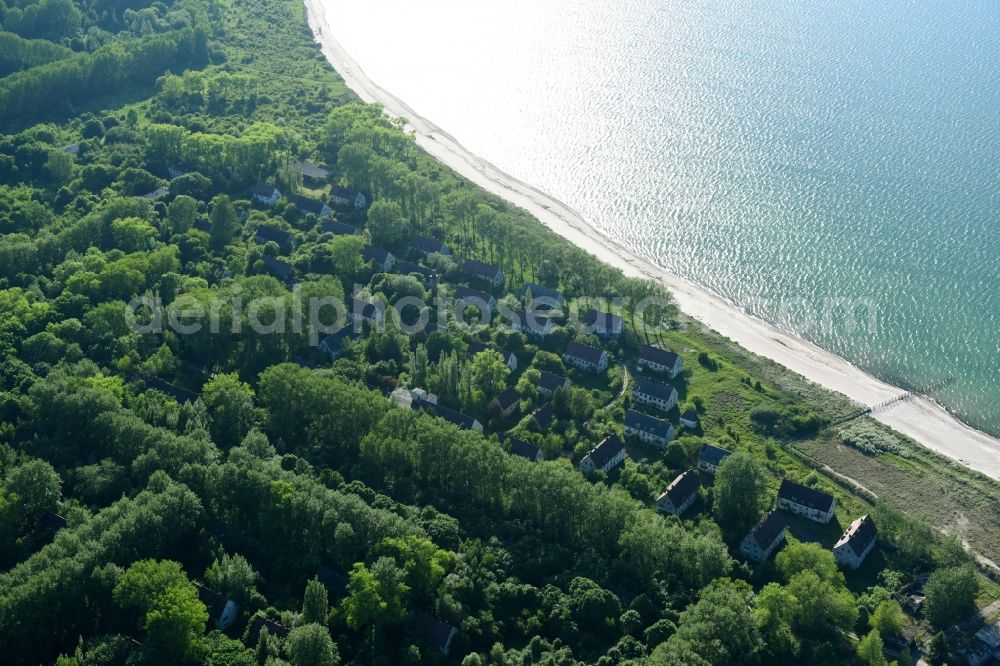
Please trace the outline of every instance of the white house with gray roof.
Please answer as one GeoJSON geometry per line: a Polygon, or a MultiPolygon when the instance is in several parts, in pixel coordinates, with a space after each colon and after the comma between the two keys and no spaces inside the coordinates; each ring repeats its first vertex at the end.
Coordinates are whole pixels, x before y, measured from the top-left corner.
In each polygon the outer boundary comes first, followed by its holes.
{"type": "Polygon", "coordinates": [[[877,540],[877,531],[873,520],[868,515],[864,515],[853,522],[834,546],[833,551],[836,561],[852,569],[858,569],[876,544],[877,540]]]}
{"type": "Polygon", "coordinates": [[[780,513],[776,511],[771,511],[761,519],[741,543],[740,551],[746,558],[759,563],[770,557],[780,546],[785,540],[786,524],[780,513]]]}
{"type": "Polygon", "coordinates": [[[648,345],[641,351],[638,363],[639,367],[658,373],[666,374],[671,378],[676,378],[678,374],[682,371],[682,361],[679,355],[673,352],[649,345],[648,345]]]}
{"type": "Polygon", "coordinates": [[[636,403],[653,407],[663,411],[668,411],[677,405],[678,393],[674,387],[639,376],[635,376],[632,389],[632,398],[636,403]]]}
{"type": "Polygon", "coordinates": [[[656,507],[658,511],[671,515],[680,516],[692,505],[697,498],[701,482],[693,470],[687,470],[673,480],[664,492],[657,498],[656,507]]]}
{"type": "Polygon", "coordinates": [[[672,424],[667,421],[659,419],[635,410],[629,409],[626,412],[624,427],[624,435],[636,437],[641,441],[659,448],[663,448],[676,437],[676,432],[672,424]]]}
{"type": "Polygon", "coordinates": [[[777,504],[778,508],[807,518],[821,524],[828,524],[835,514],[836,500],[832,495],[792,481],[786,478],[782,480],[777,497],[777,504]]]}
{"type": "Polygon", "coordinates": [[[602,373],[607,369],[608,361],[607,355],[604,350],[596,348],[574,341],[569,341],[563,357],[564,362],[581,370],[596,373],[602,373]]]}
{"type": "Polygon", "coordinates": [[[624,445],[616,434],[611,434],[606,437],[592,450],[586,454],[580,463],[580,469],[585,475],[598,470],[608,473],[623,462],[625,453],[624,445]]]}

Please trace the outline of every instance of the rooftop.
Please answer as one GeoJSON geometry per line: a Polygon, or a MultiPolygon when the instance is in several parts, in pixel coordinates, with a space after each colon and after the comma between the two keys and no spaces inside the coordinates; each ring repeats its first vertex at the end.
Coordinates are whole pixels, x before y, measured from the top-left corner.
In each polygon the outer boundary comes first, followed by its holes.
{"type": "Polygon", "coordinates": [[[570,340],[565,351],[566,356],[577,358],[594,365],[598,365],[604,353],[603,350],[570,340]]]}
{"type": "Polygon", "coordinates": [[[676,353],[650,345],[646,345],[640,353],[640,360],[647,361],[669,367],[673,367],[679,357],[676,353]]]}
{"type": "Polygon", "coordinates": [[[269,198],[278,190],[272,185],[259,183],[250,188],[249,193],[253,196],[259,196],[269,198]]]}
{"type": "Polygon", "coordinates": [[[293,266],[286,262],[274,257],[266,256],[263,257],[263,261],[268,271],[273,274],[273,275],[282,279],[286,279],[292,275],[294,270],[293,266]]]}
{"type": "Polygon", "coordinates": [[[850,526],[836,543],[835,549],[847,544],[856,555],[860,557],[870,542],[876,538],[877,532],[874,522],[869,515],[865,515],[852,522],[850,526]]]}
{"type": "Polygon", "coordinates": [[[479,303],[489,304],[495,300],[490,294],[471,288],[463,286],[458,286],[455,290],[455,296],[457,300],[466,301],[465,305],[479,305],[479,303]]]}
{"type": "Polygon", "coordinates": [[[411,629],[426,636],[429,643],[434,647],[443,652],[447,650],[453,633],[457,631],[455,627],[440,620],[422,611],[415,611],[408,624],[411,629]]]}
{"type": "Polygon", "coordinates": [[[544,302],[538,305],[543,306],[548,305],[557,307],[562,305],[564,301],[564,297],[559,291],[538,285],[529,283],[522,289],[519,300],[526,301],[530,293],[532,301],[536,299],[547,299],[549,303],[544,302]]]}
{"type": "Polygon", "coordinates": [[[177,402],[181,404],[188,402],[193,403],[199,399],[200,394],[174,385],[154,376],[142,376],[143,383],[147,389],[153,389],[161,392],[172,398],[177,402]]]}
{"type": "Polygon", "coordinates": [[[301,174],[305,177],[318,180],[325,180],[329,175],[329,171],[326,169],[308,160],[305,160],[298,163],[296,167],[301,174]]]}
{"type": "Polygon", "coordinates": [[[642,394],[669,401],[672,397],[676,395],[676,390],[672,386],[651,380],[641,376],[635,376],[635,386],[634,390],[642,394]]]}
{"type": "Polygon", "coordinates": [[[625,419],[625,426],[661,437],[667,437],[671,428],[671,424],[667,421],[661,420],[635,410],[627,409],[625,419]]]}
{"type": "Polygon", "coordinates": [[[392,256],[390,252],[378,246],[367,245],[362,250],[362,256],[367,261],[371,261],[377,264],[382,265],[392,256]]]}
{"type": "Polygon", "coordinates": [[[341,199],[351,201],[355,199],[359,193],[357,190],[337,185],[332,185],[330,194],[331,198],[341,199]]]}
{"type": "Polygon", "coordinates": [[[554,410],[550,402],[546,402],[545,404],[538,408],[532,413],[532,417],[541,430],[547,430],[555,419],[554,410]]]}
{"type": "Polygon", "coordinates": [[[666,495],[674,505],[680,504],[700,487],[700,481],[696,474],[691,470],[687,470],[675,478],[658,499],[662,499],[666,495]]]}
{"type": "Polygon", "coordinates": [[[548,391],[554,391],[565,386],[568,380],[563,376],[547,371],[541,371],[538,386],[548,391]]]}
{"type": "Polygon", "coordinates": [[[398,261],[396,264],[396,270],[400,275],[418,274],[425,280],[429,280],[434,275],[434,271],[427,267],[408,261],[398,261]]]}
{"type": "Polygon", "coordinates": [[[293,202],[298,209],[308,214],[312,214],[318,217],[322,215],[325,204],[321,201],[297,195],[292,197],[293,202]]]}
{"type": "Polygon", "coordinates": [[[354,235],[359,233],[359,230],[355,227],[345,223],[332,219],[328,219],[323,222],[320,228],[320,231],[326,233],[331,233],[335,235],[354,235]]]}
{"type": "Polygon", "coordinates": [[[610,434],[603,439],[596,447],[587,454],[596,468],[601,468],[619,454],[624,448],[622,441],[616,434],[610,434]]]}
{"type": "Polygon", "coordinates": [[[590,309],[582,315],[581,320],[582,323],[599,331],[613,331],[624,325],[624,320],[618,315],[607,312],[599,312],[594,309],[590,309]]]}
{"type": "Polygon", "coordinates": [[[468,429],[473,429],[476,422],[474,418],[457,411],[444,406],[428,402],[424,402],[420,404],[424,410],[431,414],[443,419],[461,428],[468,429]]]}
{"type": "Polygon", "coordinates": [[[733,452],[707,443],[702,446],[699,453],[698,460],[718,466],[725,458],[732,454],[733,452]]]}
{"type": "Polygon", "coordinates": [[[257,228],[255,233],[258,240],[265,242],[272,241],[280,245],[289,244],[293,238],[291,234],[284,230],[267,226],[261,226],[257,228]]]}
{"type": "Polygon", "coordinates": [[[833,508],[834,497],[829,494],[787,479],[782,480],[778,493],[778,497],[806,507],[824,512],[829,512],[833,508]]]}
{"type": "Polygon", "coordinates": [[[762,518],[752,530],[749,535],[758,545],[762,550],[766,550],[785,527],[785,520],[779,512],[772,510],[762,518]]]}
{"type": "Polygon", "coordinates": [[[325,337],[320,343],[333,352],[340,352],[342,341],[350,339],[355,339],[360,336],[360,332],[356,330],[352,324],[347,324],[325,337]]]}
{"type": "Polygon", "coordinates": [[[498,267],[476,260],[466,260],[462,263],[461,270],[465,273],[477,277],[492,281],[502,272],[498,267]]]}
{"type": "Polygon", "coordinates": [[[520,395],[512,388],[507,388],[499,393],[494,399],[500,406],[501,410],[505,411],[520,401],[520,395]]]}
{"type": "Polygon", "coordinates": [[[513,455],[517,455],[532,460],[536,460],[540,449],[535,445],[513,436],[507,436],[507,442],[509,445],[509,452],[513,455]]]}
{"type": "Polygon", "coordinates": [[[412,247],[423,253],[439,253],[447,249],[445,244],[441,241],[433,238],[421,236],[414,236],[411,243],[412,247]]]}

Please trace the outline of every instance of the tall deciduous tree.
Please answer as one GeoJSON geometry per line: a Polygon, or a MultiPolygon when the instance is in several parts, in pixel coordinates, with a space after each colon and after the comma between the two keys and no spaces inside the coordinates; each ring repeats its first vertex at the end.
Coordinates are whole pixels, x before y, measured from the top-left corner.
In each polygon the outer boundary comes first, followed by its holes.
{"type": "Polygon", "coordinates": [[[509,370],[501,354],[494,350],[490,349],[476,354],[471,363],[471,380],[477,393],[488,401],[505,387],[509,370]]]}
{"type": "Polygon", "coordinates": [[[162,660],[183,659],[190,654],[194,641],[203,631],[208,618],[207,608],[199,599],[195,588],[177,562],[169,561],[143,560],[133,563],[125,572],[114,589],[114,598],[122,607],[134,610],[140,618],[139,624],[146,631],[146,646],[162,660]]]}
{"type": "Polygon", "coordinates": [[[714,489],[715,493],[715,509],[720,525],[735,536],[742,536],[757,522],[762,514],[762,500],[766,489],[765,482],[765,471],[758,459],[746,453],[739,452],[727,457],[720,465],[716,474],[714,489]]]}
{"type": "Polygon", "coordinates": [[[223,447],[235,446],[245,437],[256,424],[257,418],[253,391],[248,384],[241,381],[235,373],[229,374],[217,374],[205,384],[201,393],[210,418],[210,431],[215,442],[223,447]]]}
{"type": "Polygon", "coordinates": [[[751,609],[752,590],[746,582],[722,579],[712,583],[700,592],[699,600],[682,613],[678,630],[669,640],[658,647],[651,656],[649,663],[657,665],[694,664],[756,664],[761,642],[751,609]]]}
{"type": "Polygon", "coordinates": [[[259,579],[259,575],[245,557],[239,554],[232,555],[224,554],[221,559],[216,559],[206,572],[205,577],[207,582],[217,590],[239,604],[244,605],[249,601],[259,579]]]}
{"type": "Polygon", "coordinates": [[[167,211],[167,219],[171,233],[183,233],[189,230],[193,224],[196,218],[198,210],[198,203],[193,197],[186,195],[178,195],[169,205],[167,211]]]}
{"type": "Polygon", "coordinates": [[[372,627],[373,634],[381,626],[401,623],[406,617],[406,602],[409,592],[409,588],[404,581],[405,574],[391,557],[382,557],[377,560],[370,569],[362,563],[356,563],[351,571],[348,587],[348,595],[342,603],[348,625],[354,629],[372,627]]]}
{"type": "Polygon", "coordinates": [[[319,624],[306,624],[292,629],[286,640],[286,646],[293,666],[337,666],[340,662],[338,651],[326,627],[319,624]]]}
{"type": "Polygon", "coordinates": [[[979,585],[974,566],[969,564],[959,567],[940,569],[931,574],[925,587],[927,617],[935,627],[943,628],[959,620],[975,610],[975,600],[979,585]]]}
{"type": "Polygon", "coordinates": [[[317,578],[308,581],[304,593],[302,612],[302,621],[306,624],[314,623],[321,624],[325,623],[328,610],[328,597],[326,588],[317,578]]]}
{"type": "Polygon", "coordinates": [[[375,244],[390,247],[396,246],[405,239],[408,231],[408,226],[400,206],[393,201],[382,199],[376,201],[369,207],[367,227],[375,244]]]}
{"type": "Polygon", "coordinates": [[[883,653],[883,641],[877,629],[873,629],[870,633],[865,636],[859,643],[856,650],[860,660],[868,666],[884,666],[888,663],[883,653]]]}
{"type": "Polygon", "coordinates": [[[213,199],[210,220],[212,227],[212,249],[220,250],[231,242],[236,236],[238,229],[238,221],[235,210],[228,196],[224,195],[218,195],[213,199]]]}
{"type": "Polygon", "coordinates": [[[877,630],[881,636],[899,636],[903,630],[904,614],[899,604],[893,600],[887,600],[880,603],[869,619],[869,623],[872,629],[877,630]]]}

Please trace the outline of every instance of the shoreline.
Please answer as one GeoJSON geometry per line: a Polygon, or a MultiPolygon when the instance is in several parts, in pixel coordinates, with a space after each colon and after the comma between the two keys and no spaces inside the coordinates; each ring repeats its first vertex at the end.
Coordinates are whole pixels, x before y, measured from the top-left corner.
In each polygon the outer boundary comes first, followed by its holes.
{"type": "MultiPolygon", "coordinates": [[[[628,276],[653,279],[670,290],[680,310],[748,351],[772,360],[824,388],[838,392],[867,408],[904,395],[906,391],[874,377],[839,356],[746,313],[703,288],[673,274],[634,253],[599,232],[571,207],[506,173],[463,147],[456,139],[409,107],[406,103],[371,81],[332,35],[323,0],[304,0],[308,23],[328,62],[341,76],[348,87],[364,101],[380,103],[389,115],[406,119],[406,128],[414,133],[417,145],[472,183],[529,212],[546,227],[602,261],[623,271],[628,276]]],[[[929,397],[919,395],[897,403],[872,417],[929,449],[996,480],[1000,480],[1000,440],[966,425],[929,397]]]]}

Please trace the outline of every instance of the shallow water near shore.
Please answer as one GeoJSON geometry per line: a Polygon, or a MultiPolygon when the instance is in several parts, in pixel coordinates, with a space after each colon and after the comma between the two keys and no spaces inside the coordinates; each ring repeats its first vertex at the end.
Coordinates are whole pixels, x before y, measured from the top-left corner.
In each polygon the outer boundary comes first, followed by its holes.
{"type": "Polygon", "coordinates": [[[944,7],[885,0],[858,6],[843,1],[808,7],[793,2],[709,4],[658,1],[509,3],[371,0],[362,4],[326,0],[335,35],[370,77],[497,166],[570,204],[607,235],[683,277],[703,285],[750,312],[825,347],[889,382],[923,389],[968,422],[1000,433],[1000,13],[987,2],[956,2],[944,7]]]}

